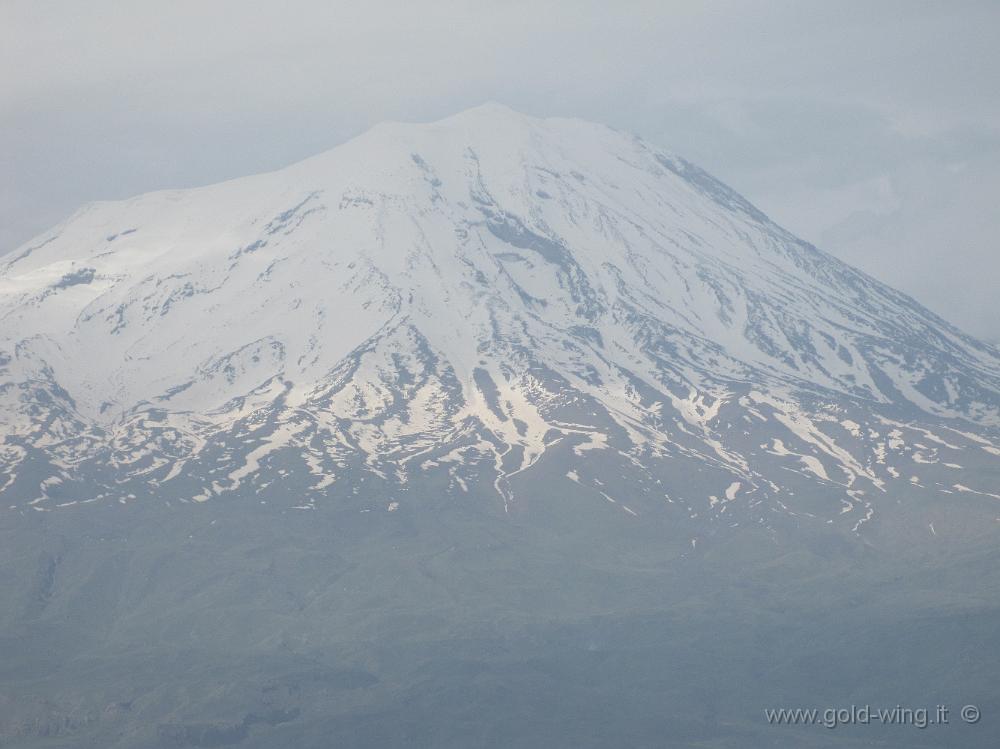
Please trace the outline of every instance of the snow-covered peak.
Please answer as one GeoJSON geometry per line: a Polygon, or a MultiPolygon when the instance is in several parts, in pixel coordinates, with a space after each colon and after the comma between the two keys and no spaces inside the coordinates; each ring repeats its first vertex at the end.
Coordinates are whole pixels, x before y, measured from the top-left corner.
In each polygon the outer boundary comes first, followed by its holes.
{"type": "MultiPolygon", "coordinates": [[[[285,364],[285,376],[307,385],[392,318],[424,319],[428,339],[447,337],[463,320],[560,329],[565,335],[579,325],[635,344],[636,326],[645,317],[688,337],[687,346],[718,350],[719,364],[697,373],[692,356],[676,362],[682,380],[749,376],[744,366],[879,399],[895,396],[877,383],[869,357],[873,337],[891,349],[912,333],[951,358],[997,373],[997,358],[908,300],[781,231],[742,198],[692,165],[628,135],[578,120],[532,118],[490,103],[432,124],[383,124],[337,148],[279,171],[192,190],[151,193],[125,202],[95,204],[6,258],[0,276],[6,345],[38,335],[57,345],[104,351],[102,358],[82,367],[74,350],[51,364],[60,380],[81,393],[81,409],[94,416],[105,403],[128,411],[211,359],[271,335],[316,365],[304,369],[285,364]],[[356,329],[333,331],[325,321],[322,340],[311,344],[304,334],[335,311],[358,319],[356,329]],[[189,314],[209,317],[208,338],[191,340],[189,314]],[[106,381],[109,363],[131,370],[116,388],[106,381]],[[349,295],[341,287],[346,278],[355,282],[349,295]]],[[[921,391],[924,370],[912,377],[888,375],[902,394],[926,409],[954,406],[969,373],[952,373],[953,398],[921,391]]],[[[216,407],[238,393],[219,392],[216,401],[191,404],[199,408],[216,407]]],[[[468,342],[474,351],[489,330],[483,327],[468,342]]],[[[906,362],[876,361],[894,371],[906,362]]]]}
{"type": "MultiPolygon", "coordinates": [[[[967,337],[911,300],[788,234],[738,194],[692,164],[628,134],[579,120],[532,118],[491,103],[434,123],[385,123],[330,151],[280,170],[195,189],[151,193],[124,201],[91,205],[0,261],[0,374],[5,380],[0,418],[13,433],[33,433],[39,399],[60,403],[71,429],[120,430],[152,417],[198,424],[199,435],[228,429],[262,408],[308,413],[332,436],[366,455],[398,451],[400,456],[480,430],[502,463],[525,469],[547,451],[553,435],[573,433],[618,449],[666,449],[670,423],[703,431],[724,405],[759,392],[788,404],[809,397],[874,403],[912,413],[996,425],[1000,408],[1000,358],[996,350],[967,337]]],[[[713,459],[741,467],[741,457],[706,435],[713,459]]]]}

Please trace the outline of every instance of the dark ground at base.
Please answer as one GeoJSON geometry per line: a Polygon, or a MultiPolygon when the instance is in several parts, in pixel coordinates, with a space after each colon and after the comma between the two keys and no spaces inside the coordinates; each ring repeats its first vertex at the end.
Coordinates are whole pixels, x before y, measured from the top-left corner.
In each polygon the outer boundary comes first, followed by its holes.
{"type": "Polygon", "coordinates": [[[886,553],[857,541],[790,529],[775,536],[756,529],[736,529],[697,548],[658,524],[633,524],[622,514],[571,512],[555,500],[513,517],[498,516],[494,504],[469,498],[445,506],[406,504],[397,511],[282,511],[235,501],[168,507],[154,503],[7,516],[0,520],[0,747],[547,747],[996,747],[1000,738],[1000,547],[981,538],[971,549],[958,544],[886,553]],[[948,726],[769,727],[765,708],[852,706],[952,707],[948,726]],[[964,725],[956,713],[965,704],[977,704],[983,716],[978,725],[964,725]]]}

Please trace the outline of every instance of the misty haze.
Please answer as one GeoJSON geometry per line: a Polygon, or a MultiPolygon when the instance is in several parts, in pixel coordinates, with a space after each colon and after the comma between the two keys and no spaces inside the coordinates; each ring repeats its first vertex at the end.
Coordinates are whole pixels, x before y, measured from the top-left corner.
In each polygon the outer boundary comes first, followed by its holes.
{"type": "Polygon", "coordinates": [[[1000,373],[995,204],[1000,194],[998,63],[982,29],[1000,20],[994,5],[940,7],[887,3],[848,19],[817,6],[634,4],[616,12],[591,5],[321,5],[252,10],[241,5],[58,4],[59,13],[16,1],[2,8],[0,159],[0,747],[277,747],[996,747],[1000,733],[1000,373]]]}

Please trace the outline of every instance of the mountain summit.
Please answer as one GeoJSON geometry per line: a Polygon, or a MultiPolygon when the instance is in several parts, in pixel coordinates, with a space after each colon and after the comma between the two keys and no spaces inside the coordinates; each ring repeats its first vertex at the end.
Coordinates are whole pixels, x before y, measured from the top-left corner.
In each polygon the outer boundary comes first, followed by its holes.
{"type": "MultiPolygon", "coordinates": [[[[1000,352],[956,330],[909,298],[786,232],[741,196],[696,166],[628,134],[574,119],[536,119],[490,103],[432,124],[382,124],[339,147],[279,171],[196,189],[156,192],[120,202],[93,204],[0,261],[0,494],[7,512],[50,511],[87,502],[205,501],[230,496],[317,512],[330,502],[396,511],[441,496],[474,495],[503,515],[546,501],[541,492],[578,492],[580,502],[631,521],[665,518],[693,545],[722,526],[817,522],[877,537],[881,510],[898,513],[897,492],[963,496],[976,518],[996,515],[986,479],[997,471],[1000,416],[1000,352]]],[[[915,502],[913,527],[926,532],[931,505],[915,502]]]]}

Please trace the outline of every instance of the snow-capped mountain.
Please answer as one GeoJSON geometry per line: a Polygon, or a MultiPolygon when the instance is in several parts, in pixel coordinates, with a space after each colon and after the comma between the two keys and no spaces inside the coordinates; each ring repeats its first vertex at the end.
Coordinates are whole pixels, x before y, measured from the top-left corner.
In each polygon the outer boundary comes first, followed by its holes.
{"type": "MultiPolygon", "coordinates": [[[[909,298],[787,233],[743,198],[696,166],[630,135],[574,119],[536,119],[488,104],[433,124],[384,124],[337,148],[279,171],[201,188],[147,194],[122,202],[93,204],[0,261],[0,497],[5,511],[49,511],[83,503],[203,501],[229,496],[319,512],[330,501],[393,511],[424,501],[430,492],[494,503],[499,514],[545,500],[544,491],[578,491],[581,500],[633,518],[668,514],[696,541],[717,526],[813,519],[861,534],[878,534],[878,518],[908,497],[960,498],[973,519],[995,516],[1000,464],[1000,352],[965,335],[909,298]]],[[[912,500],[918,529],[933,535],[947,531],[940,504],[912,500]]]]}

